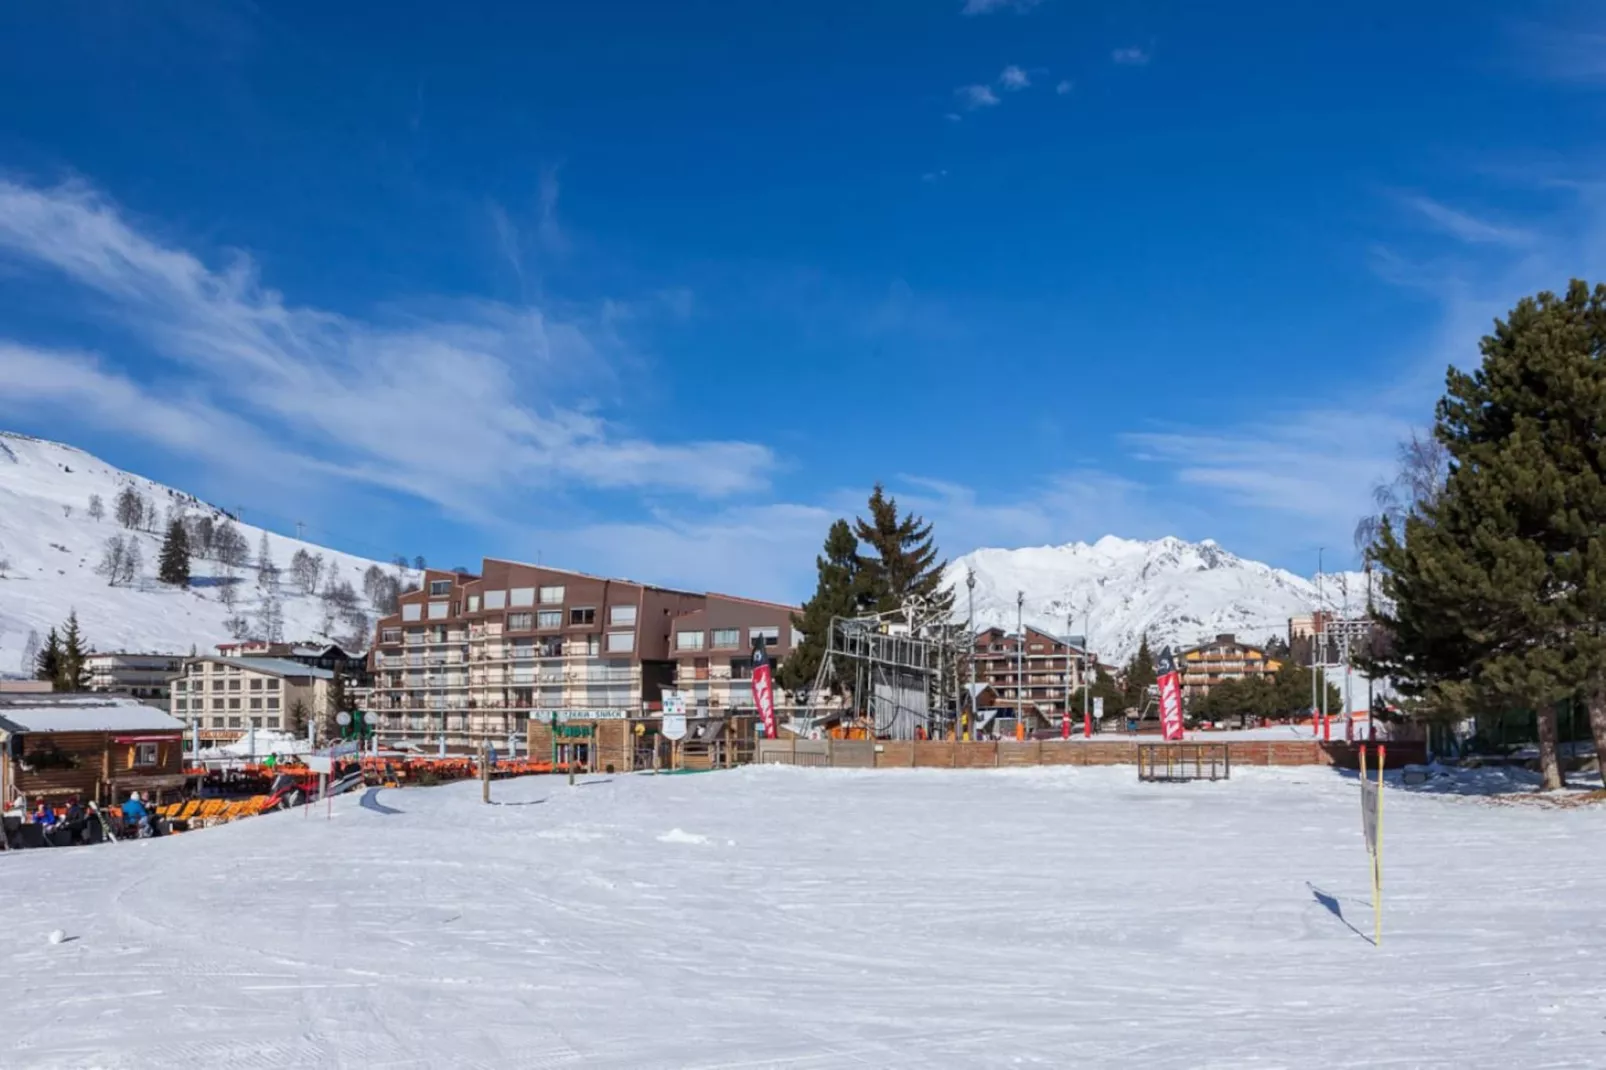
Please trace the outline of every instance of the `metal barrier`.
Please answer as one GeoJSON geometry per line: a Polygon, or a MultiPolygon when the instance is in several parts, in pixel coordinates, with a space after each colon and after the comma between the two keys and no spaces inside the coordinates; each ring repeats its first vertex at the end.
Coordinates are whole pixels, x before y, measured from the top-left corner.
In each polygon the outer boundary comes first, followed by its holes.
{"type": "Polygon", "coordinates": [[[1147,782],[1171,782],[1230,779],[1231,764],[1229,746],[1225,743],[1202,743],[1170,742],[1166,743],[1142,743],[1137,746],[1139,780],[1147,782]]]}

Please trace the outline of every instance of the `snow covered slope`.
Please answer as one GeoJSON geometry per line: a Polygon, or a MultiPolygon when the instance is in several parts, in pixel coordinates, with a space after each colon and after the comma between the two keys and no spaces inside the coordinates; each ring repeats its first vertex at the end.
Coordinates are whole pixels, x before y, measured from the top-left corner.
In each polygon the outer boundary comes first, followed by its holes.
{"type": "MultiPolygon", "coordinates": [[[[1191,543],[1172,537],[1146,542],[1107,536],[1095,542],[1019,549],[979,549],[953,561],[946,577],[957,593],[956,610],[967,613],[966,572],[975,573],[975,612],[978,626],[1015,627],[1017,592],[1024,592],[1024,622],[1056,634],[1088,634],[1092,648],[1105,663],[1125,664],[1147,634],[1152,647],[1191,645],[1221,633],[1233,633],[1242,639],[1260,641],[1286,633],[1288,618],[1311,613],[1318,600],[1315,582],[1259,562],[1239,558],[1211,541],[1191,543]]],[[[1363,573],[1340,573],[1323,576],[1323,601],[1334,610],[1360,614],[1366,603],[1366,581],[1363,573]]]]}
{"type": "Polygon", "coordinates": [[[1237,769],[1221,784],[1138,785],[1131,766],[982,770],[834,770],[755,766],[706,775],[498,781],[486,807],[479,783],[380,791],[367,807],[352,794],[306,813],[278,813],[171,838],[1,856],[0,965],[7,982],[0,1064],[10,1070],[225,1068],[684,1070],[1046,1070],[1050,1068],[1597,1068],[1606,1064],[1598,949],[1606,944],[1606,858],[1581,846],[1606,836],[1606,808],[1544,809],[1389,789],[1384,844],[1383,942],[1376,948],[1356,782],[1332,769],[1237,769]]]}
{"type": "MultiPolygon", "coordinates": [[[[250,620],[260,601],[255,567],[236,569],[238,605],[233,611],[219,599],[220,566],[211,561],[193,561],[194,586],[186,592],[154,581],[161,540],[157,533],[126,531],[114,518],[116,497],[130,485],[165,517],[170,506],[194,517],[203,513],[223,520],[224,512],[190,495],[122,471],[77,448],[0,431],[0,559],[6,566],[0,580],[0,675],[23,672],[22,655],[31,629],[42,636],[75,609],[86,637],[95,649],[187,653],[193,644],[203,652],[232,638],[226,621],[237,612],[250,620]],[[111,586],[97,571],[106,541],[115,535],[138,539],[144,564],[142,579],[129,586],[111,586]],[[98,521],[89,515],[90,496],[100,497],[106,514],[98,521]]],[[[298,548],[323,555],[325,585],[331,577],[347,581],[362,593],[362,573],[375,562],[267,532],[269,551],[274,564],[284,573],[298,548]]],[[[284,638],[294,640],[322,638],[326,613],[320,597],[301,593],[286,576],[280,586],[284,638]]],[[[263,531],[248,524],[237,525],[254,564],[263,531]]],[[[336,622],[333,631],[348,638],[355,629],[348,622],[336,622]]]]}

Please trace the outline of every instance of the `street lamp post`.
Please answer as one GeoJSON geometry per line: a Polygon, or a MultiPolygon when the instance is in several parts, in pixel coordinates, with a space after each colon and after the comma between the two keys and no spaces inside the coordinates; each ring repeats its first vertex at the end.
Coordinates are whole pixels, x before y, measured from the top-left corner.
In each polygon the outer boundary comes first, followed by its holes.
{"type": "Polygon", "coordinates": [[[1017,630],[1016,634],[1017,646],[1017,703],[1016,732],[1017,738],[1023,738],[1025,722],[1024,709],[1026,692],[1025,687],[1026,680],[1024,670],[1025,640],[1023,617],[1024,591],[1017,591],[1017,630]]]}
{"type": "MultiPolygon", "coordinates": [[[[968,615],[967,625],[969,650],[969,673],[971,712],[967,728],[974,729],[976,711],[975,704],[977,691],[976,684],[975,632],[974,623],[974,592],[976,581],[973,571],[967,571],[968,615]]],[[[956,735],[956,739],[964,737],[966,725],[962,722],[961,729],[956,735]]]]}
{"type": "Polygon", "coordinates": [[[1070,739],[1070,720],[1072,700],[1073,670],[1072,635],[1074,628],[1074,614],[1068,610],[1065,640],[1065,704],[1062,719],[1062,740],[1070,739]]]}

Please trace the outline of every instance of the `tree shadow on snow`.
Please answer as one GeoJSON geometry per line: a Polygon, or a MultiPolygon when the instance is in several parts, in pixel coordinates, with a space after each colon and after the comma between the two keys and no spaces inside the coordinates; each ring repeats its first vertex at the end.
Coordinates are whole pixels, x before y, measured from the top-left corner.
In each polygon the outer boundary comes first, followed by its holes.
{"type": "Polygon", "coordinates": [[[516,807],[538,805],[542,804],[547,801],[545,797],[539,799],[520,801],[506,802],[492,799],[490,805],[501,806],[516,807]]]}
{"type": "Polygon", "coordinates": [[[1344,916],[1341,903],[1338,898],[1323,891],[1307,881],[1307,887],[1312,893],[1314,899],[1353,932],[1369,943],[1373,943],[1373,937],[1357,928],[1344,916]]]}

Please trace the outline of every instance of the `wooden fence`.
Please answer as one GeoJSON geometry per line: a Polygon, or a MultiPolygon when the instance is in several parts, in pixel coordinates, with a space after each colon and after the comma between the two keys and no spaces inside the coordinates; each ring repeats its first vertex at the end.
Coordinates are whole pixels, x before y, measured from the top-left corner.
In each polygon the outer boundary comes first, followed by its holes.
{"type": "MultiPolygon", "coordinates": [[[[1140,746],[1154,744],[1153,736],[1142,740],[1124,737],[1116,740],[992,742],[820,740],[787,739],[759,740],[756,758],[759,763],[842,768],[940,768],[967,769],[1057,765],[1138,765],[1140,746]]],[[[1203,736],[1195,742],[1226,747],[1225,761],[1234,766],[1311,766],[1358,767],[1357,745],[1343,742],[1236,740],[1215,741],[1203,736]]],[[[1426,761],[1423,742],[1394,741],[1387,743],[1391,767],[1426,761]]]]}

